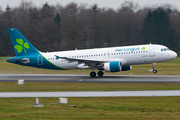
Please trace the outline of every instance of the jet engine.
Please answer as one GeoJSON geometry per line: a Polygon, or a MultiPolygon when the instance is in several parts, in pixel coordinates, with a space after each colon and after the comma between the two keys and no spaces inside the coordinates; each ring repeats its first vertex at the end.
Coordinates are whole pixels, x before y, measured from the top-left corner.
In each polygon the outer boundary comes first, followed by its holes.
{"type": "Polygon", "coordinates": [[[107,72],[117,72],[121,71],[122,68],[121,63],[120,61],[113,61],[115,62],[104,63],[104,70],[107,72]]]}
{"type": "Polygon", "coordinates": [[[128,65],[126,66],[122,66],[122,70],[120,71],[127,71],[132,69],[132,65],[128,65]]]}

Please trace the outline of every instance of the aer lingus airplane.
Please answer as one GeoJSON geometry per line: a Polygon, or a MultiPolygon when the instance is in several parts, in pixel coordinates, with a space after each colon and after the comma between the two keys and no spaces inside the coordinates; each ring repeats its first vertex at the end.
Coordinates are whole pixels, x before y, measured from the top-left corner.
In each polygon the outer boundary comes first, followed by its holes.
{"type": "Polygon", "coordinates": [[[54,52],[46,52],[48,53],[38,51],[16,28],[9,28],[8,30],[14,49],[16,56],[8,59],[7,62],[13,63],[26,66],[49,69],[67,70],[74,69],[92,69],[92,72],[90,74],[91,77],[95,77],[96,75],[97,74],[93,71],[97,69],[99,70],[98,75],[100,77],[104,75],[103,70],[107,72],[115,72],[131,70],[132,69],[132,65],[143,64],[152,64],[153,68],[153,73],[157,73],[157,70],[155,68],[154,63],[158,62],[162,62],[171,60],[177,57],[177,55],[174,51],[170,50],[165,46],[161,45],[150,44],[146,45],[141,45],[127,46],[117,47],[101,48],[95,49],[77,50],[54,52]]]}

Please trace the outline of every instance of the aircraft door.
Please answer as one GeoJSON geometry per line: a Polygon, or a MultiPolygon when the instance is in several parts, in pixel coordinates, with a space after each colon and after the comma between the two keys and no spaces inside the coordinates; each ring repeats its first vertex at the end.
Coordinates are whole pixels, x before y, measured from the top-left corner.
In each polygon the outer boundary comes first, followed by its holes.
{"type": "Polygon", "coordinates": [[[149,57],[155,57],[155,53],[154,46],[150,46],[149,49],[149,57]]]}
{"type": "Polygon", "coordinates": [[[38,55],[37,62],[38,60],[38,65],[43,65],[43,56],[42,55],[38,55]]]}

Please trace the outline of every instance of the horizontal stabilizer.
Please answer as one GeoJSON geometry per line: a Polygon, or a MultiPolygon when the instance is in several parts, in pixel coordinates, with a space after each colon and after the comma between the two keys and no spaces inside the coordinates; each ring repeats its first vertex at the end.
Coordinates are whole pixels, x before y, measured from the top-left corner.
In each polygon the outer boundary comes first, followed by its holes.
{"type": "Polygon", "coordinates": [[[26,62],[30,60],[26,59],[7,59],[8,60],[6,61],[11,60],[22,62],[26,62]]]}

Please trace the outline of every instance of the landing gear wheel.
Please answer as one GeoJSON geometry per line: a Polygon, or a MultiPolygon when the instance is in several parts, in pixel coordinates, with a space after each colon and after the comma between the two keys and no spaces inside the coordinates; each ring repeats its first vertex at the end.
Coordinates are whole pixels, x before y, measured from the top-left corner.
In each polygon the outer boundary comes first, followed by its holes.
{"type": "Polygon", "coordinates": [[[92,77],[96,77],[96,73],[95,72],[91,72],[90,75],[92,77]]]}
{"type": "Polygon", "coordinates": [[[158,73],[157,72],[157,70],[155,68],[155,63],[152,63],[153,71],[154,74],[158,73]]]}
{"type": "Polygon", "coordinates": [[[98,76],[101,77],[105,74],[101,71],[98,71],[98,76]]]}
{"type": "Polygon", "coordinates": [[[153,73],[156,74],[157,72],[157,70],[153,70],[153,73]]]}

